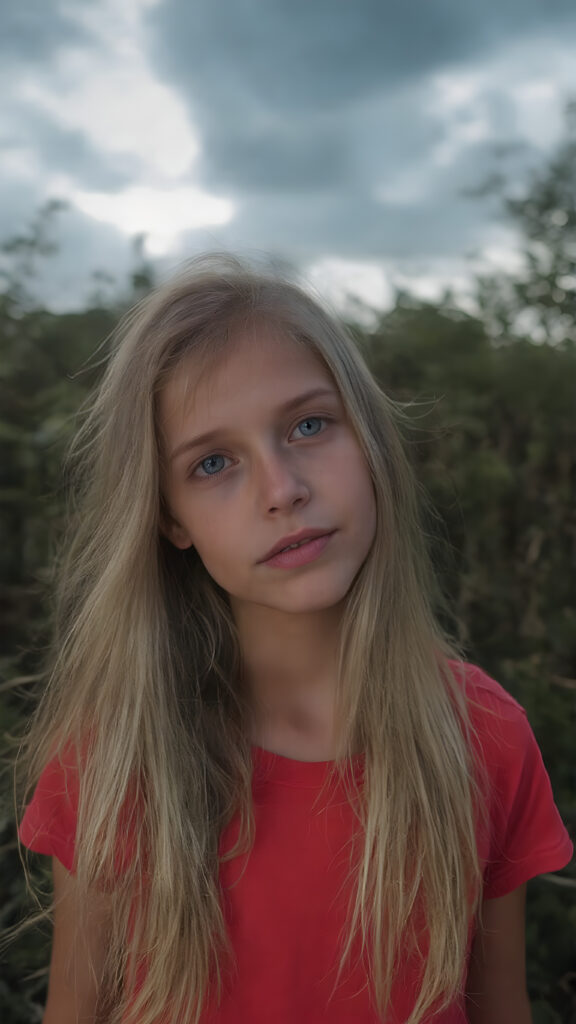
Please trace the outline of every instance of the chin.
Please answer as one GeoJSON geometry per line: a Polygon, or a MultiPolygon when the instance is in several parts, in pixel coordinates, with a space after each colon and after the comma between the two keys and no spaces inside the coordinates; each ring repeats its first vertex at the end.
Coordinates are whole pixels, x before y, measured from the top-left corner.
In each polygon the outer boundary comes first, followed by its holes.
{"type": "Polygon", "coordinates": [[[329,587],[323,586],[314,587],[309,585],[300,593],[291,595],[286,594],[278,603],[277,609],[296,614],[317,613],[330,610],[341,604],[347,596],[351,586],[351,580],[341,584],[329,587]]]}

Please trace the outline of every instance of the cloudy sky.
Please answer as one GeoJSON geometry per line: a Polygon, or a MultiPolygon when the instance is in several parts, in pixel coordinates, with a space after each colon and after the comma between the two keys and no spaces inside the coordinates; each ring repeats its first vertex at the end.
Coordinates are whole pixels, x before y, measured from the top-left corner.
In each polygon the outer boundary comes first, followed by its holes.
{"type": "Polygon", "coordinates": [[[471,259],[510,266],[514,239],[496,215],[494,200],[473,200],[466,194],[499,165],[515,180],[528,165],[537,165],[561,136],[563,103],[576,93],[576,4],[569,0],[294,0],[0,0],[0,83],[3,99],[0,121],[0,238],[22,229],[47,198],[62,198],[69,204],[53,228],[61,250],[51,264],[48,287],[55,306],[78,305],[94,269],[121,278],[130,264],[130,237],[145,232],[147,253],[168,267],[202,249],[226,248],[252,254],[266,252],[298,264],[333,300],[343,288],[375,304],[387,302],[392,286],[409,284],[428,295],[448,282],[465,289],[471,259]]]}

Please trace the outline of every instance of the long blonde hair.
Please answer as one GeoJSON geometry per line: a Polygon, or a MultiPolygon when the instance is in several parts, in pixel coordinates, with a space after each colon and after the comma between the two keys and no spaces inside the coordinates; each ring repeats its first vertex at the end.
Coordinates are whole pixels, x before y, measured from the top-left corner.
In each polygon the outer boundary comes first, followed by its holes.
{"type": "Polygon", "coordinates": [[[338,704],[343,740],[340,767],[357,748],[365,754],[364,782],[357,799],[362,841],[354,877],[348,936],[342,947],[343,968],[358,936],[371,959],[370,982],[378,1011],[384,1016],[400,954],[423,948],[411,924],[423,912],[428,938],[410,1024],[449,1002],[460,992],[469,926],[478,902],[479,869],[475,829],[476,793],[463,692],[446,660],[460,656],[439,625],[435,611],[437,593],[423,536],[418,490],[401,439],[402,409],[381,392],[344,328],[302,289],[271,274],[257,272],[228,256],[198,260],[176,281],[158,289],[135,308],[119,327],[116,349],[74,446],[75,510],[59,573],[54,664],[28,739],[29,781],[32,785],[49,758],[70,748],[78,753],[80,796],[75,865],[80,906],[94,887],[115,893],[102,1000],[110,1019],[151,1024],[170,1008],[171,1019],[198,1021],[209,994],[218,990],[222,958],[230,955],[218,889],[218,840],[233,815],[240,814],[242,846],[252,841],[250,749],[247,714],[237,682],[240,670],[238,642],[226,594],[211,580],[194,550],[178,551],[162,536],[161,451],[156,423],[158,391],[186,353],[223,354],[243,326],[257,321],[306,345],[323,361],[335,380],[370,469],[378,507],[375,544],[348,594],[341,635],[338,704]],[[127,828],[130,835],[128,856],[118,856],[127,828]],[[142,959],[147,968],[136,984],[142,959]]]}

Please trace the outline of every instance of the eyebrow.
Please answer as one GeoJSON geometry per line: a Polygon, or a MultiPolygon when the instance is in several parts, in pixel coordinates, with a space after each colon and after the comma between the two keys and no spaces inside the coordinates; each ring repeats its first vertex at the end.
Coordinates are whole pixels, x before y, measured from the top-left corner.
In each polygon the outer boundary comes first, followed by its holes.
{"type": "MultiPolygon", "coordinates": [[[[175,460],[178,456],[195,448],[212,444],[225,434],[230,433],[230,428],[217,428],[187,440],[178,445],[169,456],[169,462],[175,460]]],[[[301,394],[284,403],[276,410],[278,414],[284,415],[317,398],[326,397],[339,398],[338,393],[335,389],[320,387],[301,394]]]]}

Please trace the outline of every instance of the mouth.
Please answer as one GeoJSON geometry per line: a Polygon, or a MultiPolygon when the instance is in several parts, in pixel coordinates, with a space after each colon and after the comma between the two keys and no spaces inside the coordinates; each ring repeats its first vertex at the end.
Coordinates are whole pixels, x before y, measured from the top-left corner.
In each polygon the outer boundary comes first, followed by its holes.
{"type": "Polygon", "coordinates": [[[319,529],[305,530],[285,537],[278,542],[264,557],[261,561],[265,562],[284,552],[296,549],[315,539],[332,535],[336,531],[324,528],[319,529]]]}

